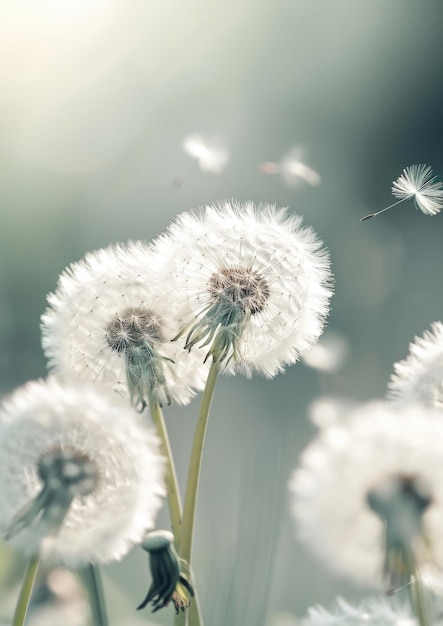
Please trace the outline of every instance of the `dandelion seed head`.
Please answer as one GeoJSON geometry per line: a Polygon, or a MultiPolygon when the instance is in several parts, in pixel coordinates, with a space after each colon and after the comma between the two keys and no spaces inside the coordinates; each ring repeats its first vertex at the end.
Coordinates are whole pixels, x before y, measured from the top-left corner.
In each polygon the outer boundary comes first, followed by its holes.
{"type": "Polygon", "coordinates": [[[178,332],[173,311],[162,297],[163,286],[159,282],[165,278],[157,272],[158,259],[147,246],[140,242],[130,242],[125,245],[113,246],[87,254],[83,259],[67,268],[60,276],[56,291],[48,296],[49,305],[42,318],[42,343],[51,371],[66,377],[76,375],[82,380],[104,383],[126,399],[130,394],[136,403],[143,403],[148,399],[165,404],[172,400],[180,404],[187,404],[199,389],[203,388],[207,372],[200,353],[187,354],[183,349],[183,343],[170,341],[178,332]]]}
{"type": "MultiPolygon", "coordinates": [[[[431,553],[422,554],[424,568],[443,565],[443,477],[438,468],[443,468],[443,453],[441,445],[443,434],[443,423],[440,412],[420,405],[395,406],[391,403],[374,402],[354,408],[342,423],[323,428],[302,455],[300,466],[291,478],[292,510],[299,538],[310,546],[316,554],[333,568],[358,580],[385,586],[385,522],[382,515],[388,516],[386,494],[396,495],[403,511],[415,515],[419,532],[425,535],[431,547],[431,553]],[[370,498],[373,493],[378,493],[378,505],[370,498]],[[415,506],[420,500],[427,506],[415,506]],[[415,497],[404,497],[414,491],[415,497]]],[[[396,532],[412,533],[417,531],[413,523],[400,529],[396,519],[396,532]]],[[[393,513],[401,512],[399,506],[393,513]]]]}
{"type": "Polygon", "coordinates": [[[28,556],[39,551],[44,559],[74,567],[90,562],[97,563],[118,560],[151,529],[165,493],[163,483],[164,461],[160,454],[157,438],[150,429],[140,423],[139,418],[126,403],[98,386],[63,384],[54,377],[44,381],[32,382],[14,392],[0,407],[0,481],[2,485],[2,506],[0,512],[0,529],[5,530],[14,525],[15,531],[10,540],[13,546],[28,556]],[[45,493],[49,495],[42,504],[41,499],[45,493]]]}
{"type": "Polygon", "coordinates": [[[387,398],[397,403],[403,403],[418,402],[438,408],[443,408],[443,323],[434,321],[430,330],[425,331],[422,336],[417,336],[409,346],[409,353],[405,359],[394,364],[394,371],[389,382],[387,398]]]}
{"type": "Polygon", "coordinates": [[[301,218],[269,205],[256,207],[253,203],[239,204],[227,201],[222,204],[180,214],[166,233],[154,242],[155,250],[163,260],[163,269],[170,278],[168,299],[187,337],[185,347],[192,352],[195,347],[204,347],[206,352],[215,357],[211,351],[214,341],[220,346],[219,365],[226,373],[240,373],[250,376],[256,371],[270,377],[283,370],[285,365],[295,362],[320,336],[328,311],[328,303],[332,293],[330,266],[327,252],[311,229],[302,227],[301,218]]]}

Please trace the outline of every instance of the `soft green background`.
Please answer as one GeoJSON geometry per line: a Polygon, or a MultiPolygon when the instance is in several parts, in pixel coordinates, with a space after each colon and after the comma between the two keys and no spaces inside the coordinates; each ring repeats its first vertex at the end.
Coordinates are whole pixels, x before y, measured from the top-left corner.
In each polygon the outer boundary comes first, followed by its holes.
{"type": "MultiPolygon", "coordinates": [[[[336,287],[329,327],[347,338],[351,352],[339,375],[331,378],[299,364],[274,380],[225,378],[219,383],[207,438],[197,522],[194,567],[207,626],[264,626],[278,610],[301,616],[312,603],[329,603],[339,592],[352,599],[365,591],[329,572],[295,540],[288,508],[287,482],[300,452],[316,431],[307,416],[308,403],[322,392],[340,392],[361,400],[383,395],[393,362],[405,356],[408,342],[443,315],[441,272],[443,216],[425,217],[409,201],[372,221],[360,224],[359,218],[392,202],[390,184],[408,164],[426,162],[442,178],[443,93],[442,56],[443,2],[433,0],[4,0],[0,3],[0,345],[0,388],[3,394],[27,380],[45,375],[45,363],[40,346],[39,318],[63,268],[90,250],[126,239],[150,239],[162,232],[178,212],[227,197],[275,203],[305,216],[305,223],[313,225],[331,251],[336,287]],[[180,148],[183,137],[194,131],[222,134],[232,154],[231,162],[221,176],[192,171],[178,191],[171,182],[190,162],[180,148]],[[308,163],[323,177],[320,187],[287,188],[279,177],[264,176],[258,169],[261,161],[278,161],[295,143],[306,146],[308,163]]],[[[134,551],[125,561],[105,569],[106,584],[114,622],[129,615],[144,596],[149,580],[145,555],[134,551]]],[[[166,415],[183,486],[198,401],[185,409],[171,408],[166,415]]],[[[171,623],[172,608],[155,615],[155,623],[171,623]]]]}

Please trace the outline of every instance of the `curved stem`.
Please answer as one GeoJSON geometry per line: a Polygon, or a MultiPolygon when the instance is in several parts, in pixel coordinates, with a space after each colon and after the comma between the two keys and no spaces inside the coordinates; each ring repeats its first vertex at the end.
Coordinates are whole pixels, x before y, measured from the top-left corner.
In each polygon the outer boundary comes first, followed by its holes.
{"type": "Polygon", "coordinates": [[[26,568],[24,577],[13,618],[12,626],[23,626],[26,616],[33,588],[39,564],[39,558],[37,555],[30,558],[26,568]]]}
{"type": "Polygon", "coordinates": [[[80,576],[88,592],[92,616],[92,622],[94,626],[107,626],[109,625],[105,602],[102,582],[100,572],[98,566],[90,564],[80,571],[80,576]]]}
{"type": "Polygon", "coordinates": [[[162,452],[166,458],[167,468],[165,480],[166,482],[168,503],[170,514],[172,531],[174,536],[174,543],[177,550],[179,549],[181,538],[182,510],[178,482],[172,452],[166,427],[162,411],[158,403],[150,403],[150,409],[153,421],[155,425],[158,437],[160,438],[162,452]]]}
{"type": "Polygon", "coordinates": [[[202,458],[208,418],[212,402],[218,371],[218,366],[214,361],[211,365],[203,395],[194,436],[193,445],[191,454],[185,498],[182,525],[182,539],[180,545],[180,557],[190,564],[191,557],[195,514],[202,458]]]}
{"type": "MultiPolygon", "coordinates": [[[[182,536],[179,553],[181,558],[190,565],[196,507],[200,473],[207,423],[213,397],[218,371],[218,366],[214,361],[211,366],[203,395],[194,436],[189,468],[182,524],[182,536]]],[[[189,610],[189,626],[201,626],[203,623],[199,605],[196,597],[189,610]]],[[[183,626],[186,622],[187,617],[186,612],[176,615],[175,626],[183,626]]]]}

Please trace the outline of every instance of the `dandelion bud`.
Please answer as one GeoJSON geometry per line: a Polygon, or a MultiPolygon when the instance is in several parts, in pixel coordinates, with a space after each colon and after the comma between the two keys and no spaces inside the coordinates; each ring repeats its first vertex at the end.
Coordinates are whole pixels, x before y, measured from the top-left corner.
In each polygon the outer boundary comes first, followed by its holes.
{"type": "Polygon", "coordinates": [[[139,610],[152,603],[152,613],[168,605],[172,600],[177,614],[189,607],[191,597],[194,597],[194,591],[183,571],[183,564],[180,560],[174,548],[174,538],[171,532],[162,530],[149,533],[142,542],[142,546],[149,554],[149,560],[152,582],[144,601],[136,608],[139,610]]]}

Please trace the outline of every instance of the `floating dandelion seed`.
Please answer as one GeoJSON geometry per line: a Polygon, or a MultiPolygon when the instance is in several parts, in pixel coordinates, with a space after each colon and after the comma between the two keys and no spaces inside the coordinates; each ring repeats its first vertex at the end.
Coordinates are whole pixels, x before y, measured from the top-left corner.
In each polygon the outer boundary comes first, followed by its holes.
{"type": "Polygon", "coordinates": [[[384,589],[387,583],[395,587],[410,581],[411,565],[428,570],[443,566],[443,450],[441,444],[443,437],[442,412],[419,405],[395,406],[389,403],[373,402],[354,408],[344,422],[321,429],[315,441],[303,453],[300,468],[294,473],[290,485],[292,496],[292,511],[295,519],[299,537],[333,568],[366,582],[377,583],[384,589]]]}
{"type": "Polygon", "coordinates": [[[163,483],[164,461],[160,454],[156,436],[140,422],[137,415],[126,403],[96,386],[64,385],[54,378],[32,382],[14,392],[0,407],[0,483],[2,487],[2,505],[0,509],[0,528],[13,546],[28,556],[38,552],[45,559],[72,567],[121,559],[133,545],[138,543],[152,526],[165,494],[163,483]]]}
{"type": "Polygon", "coordinates": [[[52,371],[65,376],[76,375],[83,380],[105,383],[126,398],[129,394],[135,405],[143,407],[148,401],[167,405],[172,400],[180,404],[187,404],[198,390],[203,388],[207,370],[198,354],[186,355],[181,345],[170,341],[178,331],[171,307],[160,298],[159,279],[168,279],[158,274],[157,267],[159,260],[146,245],[140,242],[130,242],[125,245],[112,246],[88,254],[81,260],[71,265],[60,275],[56,291],[48,296],[49,307],[42,317],[42,344],[52,371]]]}
{"type": "Polygon", "coordinates": [[[409,347],[409,355],[403,360],[394,364],[394,371],[388,385],[388,399],[400,403],[420,402],[427,405],[443,409],[443,323],[434,321],[430,330],[425,331],[422,336],[416,337],[409,347]]]}
{"type": "Polygon", "coordinates": [[[153,245],[162,259],[170,309],[175,310],[181,322],[181,331],[178,336],[186,336],[185,349],[190,351],[199,346],[226,372],[250,375],[257,371],[269,377],[283,370],[284,365],[295,362],[320,336],[328,311],[331,278],[328,254],[312,230],[301,226],[302,218],[268,205],[257,207],[251,204],[226,203],[182,214],[153,245]]]}
{"type": "Polygon", "coordinates": [[[314,170],[304,163],[304,150],[299,146],[295,146],[279,163],[265,162],[260,165],[261,171],[266,174],[280,174],[283,179],[288,186],[298,186],[302,180],[313,186],[319,185],[321,181],[320,175],[314,170]]]}
{"type": "Polygon", "coordinates": [[[436,215],[443,207],[443,183],[435,180],[437,178],[433,173],[431,167],[424,164],[415,164],[404,169],[400,177],[393,182],[392,194],[400,200],[375,213],[371,213],[360,219],[360,221],[364,221],[380,214],[408,199],[414,198],[415,206],[427,215],[436,215]]]}
{"type": "Polygon", "coordinates": [[[176,176],[173,183],[175,187],[181,187],[185,179],[187,173],[193,165],[197,165],[202,171],[216,174],[220,174],[226,166],[229,161],[229,154],[227,150],[216,137],[205,137],[199,134],[194,134],[186,137],[183,142],[183,149],[193,160],[192,165],[176,176]]]}

